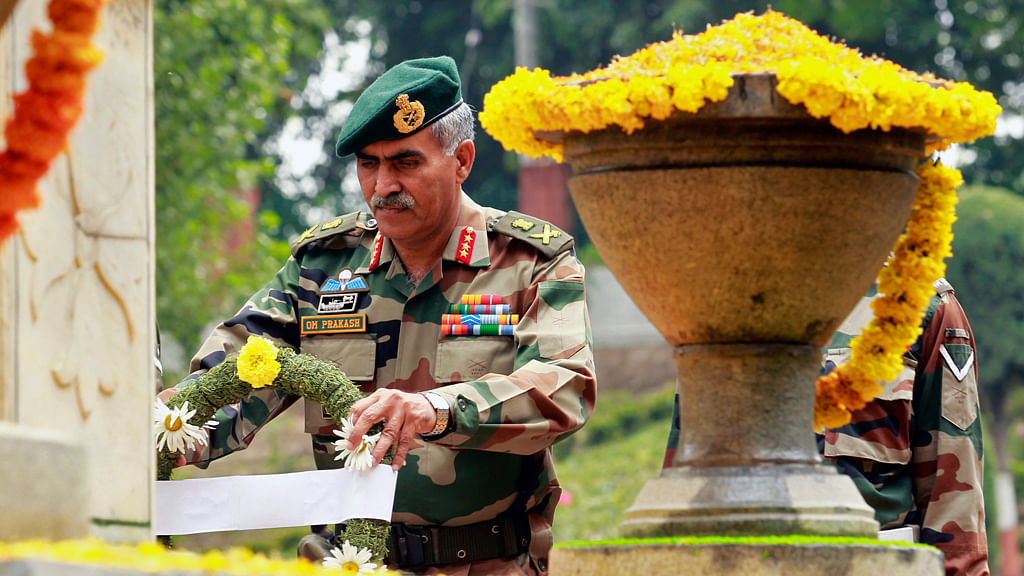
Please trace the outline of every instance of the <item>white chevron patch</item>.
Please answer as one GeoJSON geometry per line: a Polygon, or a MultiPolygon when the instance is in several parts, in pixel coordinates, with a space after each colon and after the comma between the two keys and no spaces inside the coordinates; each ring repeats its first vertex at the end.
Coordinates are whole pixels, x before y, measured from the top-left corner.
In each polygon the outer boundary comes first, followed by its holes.
{"type": "Polygon", "coordinates": [[[957,380],[962,382],[973,365],[974,355],[973,349],[962,368],[958,367],[948,352],[945,344],[943,344],[940,349],[941,354],[945,360],[947,365],[957,380]]]}

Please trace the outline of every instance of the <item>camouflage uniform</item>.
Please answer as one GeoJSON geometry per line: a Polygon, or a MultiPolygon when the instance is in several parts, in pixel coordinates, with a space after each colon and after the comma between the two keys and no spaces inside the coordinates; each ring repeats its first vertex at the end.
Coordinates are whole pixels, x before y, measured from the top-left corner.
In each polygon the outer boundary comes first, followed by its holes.
{"type": "MultiPolygon", "coordinates": [[[[908,525],[915,527],[920,541],[937,547],[944,553],[947,575],[989,575],[982,489],[982,433],[978,397],[974,339],[966,316],[947,281],[940,280],[926,313],[923,334],[904,355],[904,368],[898,379],[884,384],[884,390],[877,399],[853,414],[851,423],[818,436],[820,452],[852,478],[884,529],[908,525]]],[[[873,289],[834,335],[824,354],[826,372],[849,358],[849,342],[873,318],[869,302],[879,294],[873,289]]]]}
{"type": "MultiPolygon", "coordinates": [[[[551,541],[550,528],[560,491],[551,460],[550,445],[580,428],[594,407],[595,383],[591,336],[584,295],[584,269],[575,256],[569,235],[535,218],[479,206],[462,193],[460,218],[444,251],[442,262],[415,287],[408,282],[400,259],[366,213],[353,213],[313,227],[296,242],[290,259],[267,286],[251,298],[239,313],[216,328],[191,363],[195,374],[221,362],[228,352],[237,351],[250,334],[263,335],[278,343],[336,363],[367,394],[382,386],[412,392],[431,390],[446,399],[456,420],[456,430],[434,441],[415,440],[399,476],[392,521],[415,525],[461,526],[491,519],[525,500],[532,536],[530,555],[534,569],[544,572],[551,541]],[[441,336],[441,316],[465,294],[499,294],[520,319],[513,336],[441,336]],[[369,288],[358,296],[358,313],[367,315],[363,333],[303,334],[304,321],[317,317],[321,290],[347,268],[369,288]],[[471,226],[476,238],[466,251],[466,230],[471,226]]],[[[188,454],[189,463],[200,464],[246,447],[261,427],[298,399],[272,390],[260,390],[238,405],[222,410],[210,444],[201,454],[188,454]]],[[[306,431],[312,434],[314,454],[318,469],[341,466],[333,458],[333,426],[319,406],[306,401],[306,431]]],[[[448,574],[465,573],[466,566],[441,567],[448,574]]]]}

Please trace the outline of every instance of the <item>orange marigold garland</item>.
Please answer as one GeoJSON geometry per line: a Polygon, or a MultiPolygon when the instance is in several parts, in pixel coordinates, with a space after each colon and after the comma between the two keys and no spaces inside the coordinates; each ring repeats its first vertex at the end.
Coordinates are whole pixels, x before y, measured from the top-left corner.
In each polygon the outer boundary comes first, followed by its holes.
{"type": "Polygon", "coordinates": [[[17,211],[38,207],[37,181],[47,172],[50,162],[66,148],[68,135],[83,111],[82,100],[86,85],[85,76],[102,60],[102,54],[90,41],[98,26],[101,7],[108,0],[51,0],[47,10],[53,29],[48,35],[33,29],[31,40],[34,53],[24,66],[29,88],[14,97],[14,111],[6,123],[4,131],[7,147],[0,155],[0,235],[0,244],[17,229],[17,211]]]}
{"type": "Polygon", "coordinates": [[[956,191],[962,183],[962,176],[958,170],[927,162],[917,170],[920,182],[912,213],[905,232],[898,241],[893,254],[879,275],[879,291],[882,295],[871,302],[875,317],[851,343],[851,357],[848,361],[816,382],[815,425],[816,429],[840,427],[851,420],[851,411],[861,409],[881,391],[880,383],[896,378],[902,366],[901,356],[921,333],[921,321],[930,298],[934,293],[933,282],[944,275],[945,267],[944,260],[952,255],[952,224],[955,219],[956,191]]]}

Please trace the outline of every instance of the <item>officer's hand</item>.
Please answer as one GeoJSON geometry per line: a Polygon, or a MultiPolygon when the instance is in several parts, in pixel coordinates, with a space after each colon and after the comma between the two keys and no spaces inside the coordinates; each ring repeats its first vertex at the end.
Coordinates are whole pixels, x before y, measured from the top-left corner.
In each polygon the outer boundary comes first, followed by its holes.
{"type": "Polygon", "coordinates": [[[172,388],[167,388],[161,391],[156,396],[165,404],[174,396],[178,393],[178,389],[174,387],[170,387],[172,388]]]}
{"type": "Polygon", "coordinates": [[[380,437],[372,453],[375,465],[379,463],[391,446],[395,444],[395,450],[392,467],[396,472],[403,466],[412,441],[417,435],[432,432],[436,422],[436,411],[423,395],[382,388],[355,403],[350,410],[349,416],[355,426],[348,439],[348,449],[355,450],[362,438],[374,424],[384,421],[385,425],[380,437]]]}

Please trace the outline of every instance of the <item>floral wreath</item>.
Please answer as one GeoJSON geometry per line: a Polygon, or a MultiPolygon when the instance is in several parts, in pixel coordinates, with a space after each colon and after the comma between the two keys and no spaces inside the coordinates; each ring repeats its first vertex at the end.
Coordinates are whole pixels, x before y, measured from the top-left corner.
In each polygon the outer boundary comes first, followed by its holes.
{"type": "MultiPolygon", "coordinates": [[[[879,57],[864,58],[857,50],[830,41],[799,22],[769,9],[761,16],[746,12],[694,36],[676,33],[671,40],[650,45],[629,56],[617,58],[607,66],[586,73],[553,78],[548,70],[520,68],[490,89],[479,117],[482,127],[508,149],[533,157],[545,155],[561,162],[564,147],[543,134],[575,131],[584,133],[616,126],[628,134],[643,127],[647,119],[664,120],[677,111],[695,113],[707,102],[724,101],[737,73],[771,72],[777,76],[777,92],[793,105],[802,105],[813,117],[826,119],[845,134],[859,129],[910,129],[929,133],[926,154],[993,133],[1001,109],[991,93],[976,90],[970,85],[919,74],[879,57]]],[[[960,171],[926,161],[916,170],[920,182],[911,217],[879,279],[879,291],[885,295],[872,301],[875,317],[851,344],[851,360],[816,382],[815,429],[839,427],[883,389],[878,383],[896,378],[902,366],[902,355],[921,333],[924,310],[934,290],[933,283],[945,273],[944,259],[950,256],[957,188],[963,183],[960,171]]]]}
{"type": "MultiPolygon", "coordinates": [[[[334,433],[340,437],[334,444],[338,451],[335,460],[343,459],[358,472],[373,466],[372,451],[380,434],[381,423],[374,426],[353,451],[346,447],[353,425],[347,417],[353,404],[364,396],[336,365],[286,348],[280,348],[260,336],[250,336],[237,355],[231,354],[221,363],[194,379],[185,381],[177,387],[178,392],[165,403],[158,398],[155,405],[154,426],[157,448],[157,480],[169,480],[176,461],[193,442],[205,446],[209,441],[209,430],[218,422],[211,419],[220,408],[239,402],[256,389],[269,388],[300,396],[320,404],[343,429],[334,433]]],[[[345,541],[324,561],[326,566],[346,566],[373,570],[376,566],[370,559],[382,562],[386,554],[390,523],[375,519],[349,519],[338,539],[345,541]]],[[[390,464],[392,456],[388,453],[382,461],[390,464]]],[[[162,537],[167,545],[170,538],[162,537]]]]}

